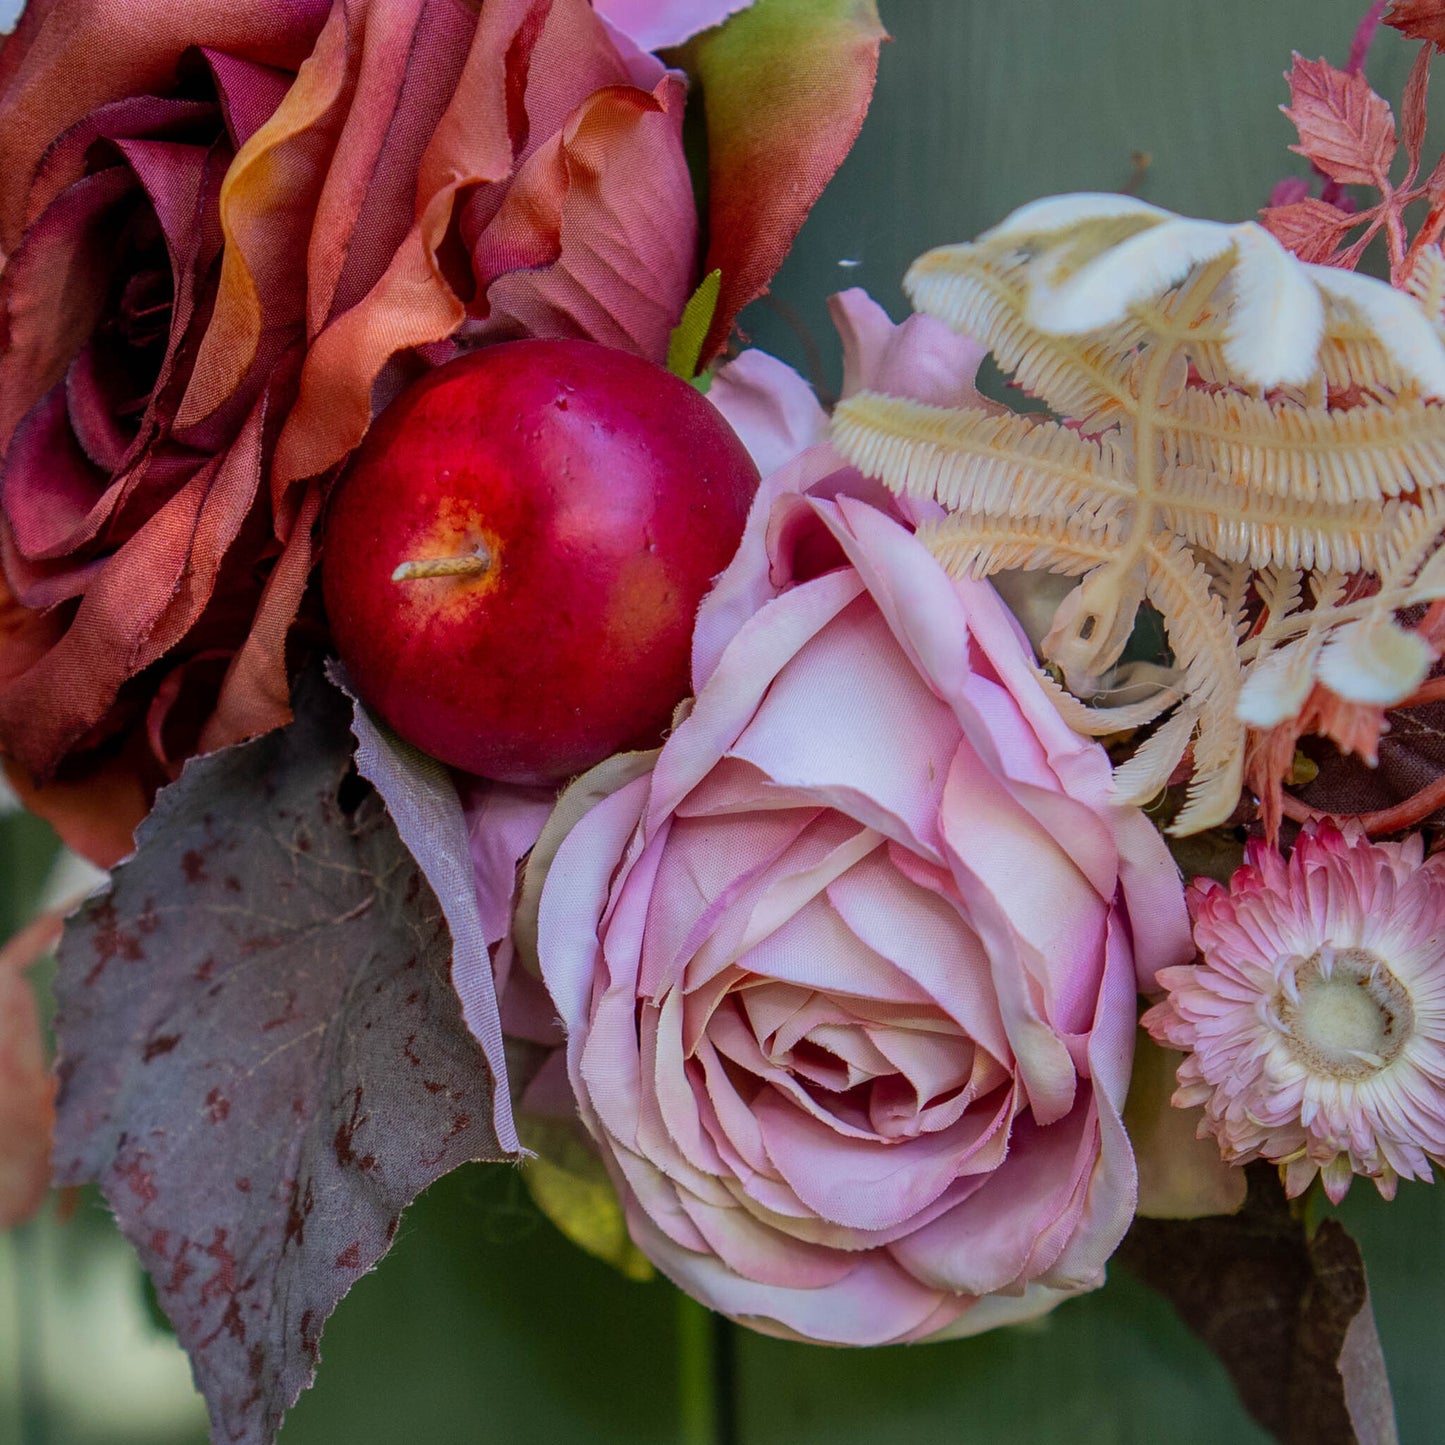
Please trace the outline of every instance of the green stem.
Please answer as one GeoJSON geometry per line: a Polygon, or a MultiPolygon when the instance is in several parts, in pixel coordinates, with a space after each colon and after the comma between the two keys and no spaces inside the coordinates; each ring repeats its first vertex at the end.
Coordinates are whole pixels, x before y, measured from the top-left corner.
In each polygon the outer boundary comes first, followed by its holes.
{"type": "Polygon", "coordinates": [[[715,1322],[710,1312],[687,1295],[679,1292],[677,1326],[679,1370],[679,1445],[721,1445],[718,1426],[720,1405],[714,1341],[715,1322]]]}

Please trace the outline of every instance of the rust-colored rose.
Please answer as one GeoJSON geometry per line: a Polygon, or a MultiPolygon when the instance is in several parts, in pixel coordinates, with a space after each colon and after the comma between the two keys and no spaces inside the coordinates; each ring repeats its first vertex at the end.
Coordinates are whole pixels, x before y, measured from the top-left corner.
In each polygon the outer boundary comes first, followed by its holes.
{"type": "Polygon", "coordinates": [[[465,347],[524,334],[586,336],[660,359],[697,272],[696,212],[681,145],[684,82],[606,27],[585,0],[250,0],[39,0],[0,52],[0,544],[8,593],[0,610],[0,746],[29,801],[102,860],[121,852],[153,789],[188,755],[258,733],[288,718],[286,641],[303,606],[325,488],[389,395],[410,376],[465,347]],[[104,835],[95,829],[98,796],[67,784],[101,775],[110,780],[104,835]]]}

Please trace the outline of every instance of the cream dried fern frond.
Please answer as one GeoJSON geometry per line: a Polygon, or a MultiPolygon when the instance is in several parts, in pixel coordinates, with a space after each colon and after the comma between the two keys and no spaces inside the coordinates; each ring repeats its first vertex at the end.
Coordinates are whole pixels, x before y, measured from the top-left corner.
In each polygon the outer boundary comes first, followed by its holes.
{"type": "Polygon", "coordinates": [[[1180,680],[1123,715],[1161,723],[1115,777],[1122,797],[1142,798],[1165,781],[1192,745],[1193,778],[1174,832],[1196,831],[1226,818],[1238,800],[1246,723],[1292,713],[1317,678],[1351,701],[1397,703],[1418,684],[1433,654],[1394,619],[1397,610],[1445,594],[1440,538],[1445,521],[1445,261],[1436,249],[1421,256],[1409,295],[1363,276],[1300,263],[1258,226],[1186,220],[1127,197],[1088,195],[1048,199],[1023,208],[972,244],[931,251],[912,267],[905,284],[916,307],[973,336],[1051,416],[939,408],[863,392],[841,403],[834,416],[834,443],[855,464],[896,491],[940,501],[951,515],[920,534],[956,576],[1024,567],[1082,577],[1060,606],[1042,648],[1077,697],[1065,710],[1073,726],[1102,733],[1121,711],[1087,706],[1120,656],[1145,598],[1163,614],[1180,680]],[[1345,597],[1348,574],[1379,579],[1373,597],[1345,597]],[[1263,607],[1262,626],[1243,636],[1250,589],[1263,607]]]}

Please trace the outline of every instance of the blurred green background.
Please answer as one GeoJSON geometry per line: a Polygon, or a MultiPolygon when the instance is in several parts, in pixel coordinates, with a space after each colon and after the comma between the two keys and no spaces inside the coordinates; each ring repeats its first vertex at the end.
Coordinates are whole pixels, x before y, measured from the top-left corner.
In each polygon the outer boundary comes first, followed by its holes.
{"type": "MultiPolygon", "coordinates": [[[[929,1445],[933,1442],[1204,1443],[1260,1441],[1220,1368],[1160,1301],[1119,1269],[1104,1292],[1066,1304],[1044,1322],[954,1344],[855,1353],[788,1345],[715,1325],[664,1283],[632,1285],[566,1244],[535,1211],[511,1168],[475,1166],[441,1183],[407,1215],[392,1255],[354,1290],[324,1335],[321,1376],[282,1429],[283,1445],[384,1445],[414,1437],[436,1445],[678,1441],[685,1445],[929,1445]]],[[[1291,49],[1343,62],[1362,5],[1356,0],[1216,0],[1206,5],[1164,0],[1014,0],[878,0],[895,42],[884,50],[876,105],[855,151],[813,215],[778,280],[775,301],[754,306],[744,321],[755,342],[836,386],[839,363],[822,301],[832,290],[862,284],[901,318],[900,275],[922,248],[968,237],[1036,194],[1124,186],[1140,152],[1151,157],[1140,193],[1170,208],[1233,220],[1253,214],[1279,177],[1303,168],[1286,150],[1293,131],[1279,111],[1291,49]]],[[[48,1215],[0,1240],[0,1445],[200,1445],[205,1421],[182,1355],[155,1317],[140,1272],[94,1196],[65,1224],[48,1215]]],[[[1340,1213],[1364,1244],[1404,1442],[1438,1441],[1445,1404],[1445,1194],[1408,1183],[1389,1207],[1361,1183],[1340,1213]]],[[[8,935],[42,897],[54,844],[33,819],[0,816],[0,925],[8,935]]],[[[1397,99],[1414,49],[1386,31],[1369,69],[1377,88],[1397,99]]],[[[1445,123],[1437,123],[1426,164],[1445,146],[1445,123]]]]}

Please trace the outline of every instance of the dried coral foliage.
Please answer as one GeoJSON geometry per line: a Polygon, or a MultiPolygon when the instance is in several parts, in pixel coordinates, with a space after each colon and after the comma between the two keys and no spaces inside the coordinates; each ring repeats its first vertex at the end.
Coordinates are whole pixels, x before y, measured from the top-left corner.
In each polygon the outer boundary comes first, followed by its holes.
{"type": "Polygon", "coordinates": [[[1069,685],[1055,694],[1070,723],[1095,735],[1152,726],[1115,779],[1121,799],[1145,801],[1188,759],[1193,778],[1173,832],[1190,833],[1222,822],[1239,802],[1247,725],[1266,729],[1293,718],[1318,681],[1345,701],[1390,706],[1413,692],[1435,657],[1432,648],[1397,620],[1400,610],[1445,595],[1445,424],[1444,263],[1437,248],[1421,256],[1409,294],[1353,273],[1301,263],[1260,227],[1187,220],[1123,196],[1082,194],[1028,205],[974,243],[932,251],[915,263],[905,284],[916,307],[981,340],[1018,386],[1047,405],[1044,415],[932,407],[866,392],[840,404],[834,420],[834,441],[853,462],[897,491],[938,500],[949,514],[922,534],[953,575],[985,576],[1006,569],[1044,570],[1082,578],[1061,604],[1042,649],[1069,685]],[[1172,673],[1150,678],[1148,695],[1121,701],[1119,660],[1146,599],[1163,617],[1174,659],[1172,673]]]}

